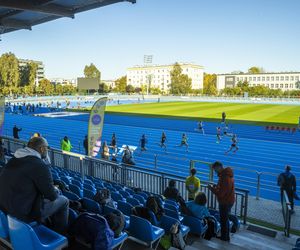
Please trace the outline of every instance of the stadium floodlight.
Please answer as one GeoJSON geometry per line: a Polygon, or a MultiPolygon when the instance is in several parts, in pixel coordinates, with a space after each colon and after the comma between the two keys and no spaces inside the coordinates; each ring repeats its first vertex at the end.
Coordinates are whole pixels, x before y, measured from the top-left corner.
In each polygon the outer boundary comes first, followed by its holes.
{"type": "Polygon", "coordinates": [[[147,64],[152,64],[153,56],[154,55],[144,55],[144,62],[145,66],[147,64]]]}

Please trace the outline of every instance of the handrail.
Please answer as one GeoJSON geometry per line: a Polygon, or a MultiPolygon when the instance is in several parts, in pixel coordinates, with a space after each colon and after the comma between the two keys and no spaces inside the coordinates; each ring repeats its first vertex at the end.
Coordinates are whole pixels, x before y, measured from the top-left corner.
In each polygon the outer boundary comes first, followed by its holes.
{"type": "Polygon", "coordinates": [[[291,210],[292,212],[291,205],[289,199],[285,190],[284,189],[281,195],[282,195],[282,209],[284,224],[284,233],[286,237],[288,237],[290,236],[290,232],[291,214],[291,210]]]}

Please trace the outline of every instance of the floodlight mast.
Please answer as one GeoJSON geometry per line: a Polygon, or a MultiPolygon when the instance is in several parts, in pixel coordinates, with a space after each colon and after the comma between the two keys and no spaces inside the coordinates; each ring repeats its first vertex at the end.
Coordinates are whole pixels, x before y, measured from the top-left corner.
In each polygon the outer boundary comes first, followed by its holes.
{"type": "MultiPolygon", "coordinates": [[[[152,65],[153,55],[144,55],[144,65],[146,66],[150,66],[152,65]]],[[[149,91],[151,84],[153,76],[154,75],[150,73],[150,74],[147,75],[147,86],[146,84],[147,88],[146,93],[148,96],[149,92],[149,91]]]]}

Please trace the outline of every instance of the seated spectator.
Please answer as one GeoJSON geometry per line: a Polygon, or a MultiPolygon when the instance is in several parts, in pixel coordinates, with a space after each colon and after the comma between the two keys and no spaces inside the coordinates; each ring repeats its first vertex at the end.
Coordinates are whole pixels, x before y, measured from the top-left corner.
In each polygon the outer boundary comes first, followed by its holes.
{"type": "Polygon", "coordinates": [[[61,195],[59,195],[54,186],[51,174],[49,169],[43,160],[47,157],[48,145],[47,141],[41,137],[33,137],[28,143],[27,147],[18,149],[3,169],[0,175],[0,209],[6,213],[28,223],[33,221],[44,222],[50,217],[51,225],[56,232],[63,233],[66,231],[68,223],[68,211],[69,203],[67,198],[61,195]]]}
{"type": "Polygon", "coordinates": [[[176,181],[174,180],[170,180],[169,183],[168,187],[165,190],[163,194],[163,195],[165,198],[177,201],[180,205],[182,210],[185,211],[186,205],[184,200],[180,194],[178,189],[176,187],[176,181]]]}
{"type": "Polygon", "coordinates": [[[201,192],[199,192],[196,196],[194,201],[191,201],[187,203],[187,206],[190,211],[191,211],[194,216],[200,218],[198,219],[202,219],[205,217],[209,216],[210,214],[206,206],[205,207],[207,200],[205,193],[201,192]]]}

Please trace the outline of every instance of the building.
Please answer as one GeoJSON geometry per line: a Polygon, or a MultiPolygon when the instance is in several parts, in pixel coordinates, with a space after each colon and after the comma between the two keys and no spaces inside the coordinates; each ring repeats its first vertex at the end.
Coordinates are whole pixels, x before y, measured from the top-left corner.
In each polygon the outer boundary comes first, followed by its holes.
{"type": "Polygon", "coordinates": [[[217,85],[218,91],[227,87],[236,87],[239,82],[243,82],[247,81],[250,87],[262,85],[271,89],[280,89],[284,91],[289,90],[295,90],[300,89],[300,72],[278,72],[273,73],[264,73],[252,74],[248,73],[232,74],[221,74],[217,75],[217,85]]]}
{"type": "Polygon", "coordinates": [[[72,86],[77,87],[77,79],[73,79],[57,78],[50,78],[49,80],[51,84],[56,85],[60,84],[61,85],[74,85],[72,86]]]}
{"type": "MultiPolygon", "coordinates": [[[[143,84],[144,85],[158,88],[162,91],[169,91],[169,86],[171,82],[171,77],[170,73],[173,69],[173,64],[170,65],[164,65],[138,66],[132,67],[127,69],[127,84],[132,86],[141,88],[143,84]]],[[[199,89],[203,88],[203,82],[204,68],[198,65],[187,63],[179,63],[182,69],[182,73],[188,75],[188,77],[192,79],[192,89],[199,89]]]]}
{"type": "Polygon", "coordinates": [[[30,63],[36,63],[38,66],[36,73],[35,85],[38,86],[40,80],[44,79],[45,77],[45,73],[44,66],[43,62],[39,61],[30,60],[24,59],[18,59],[19,63],[19,68],[25,67],[26,66],[30,63]]]}

